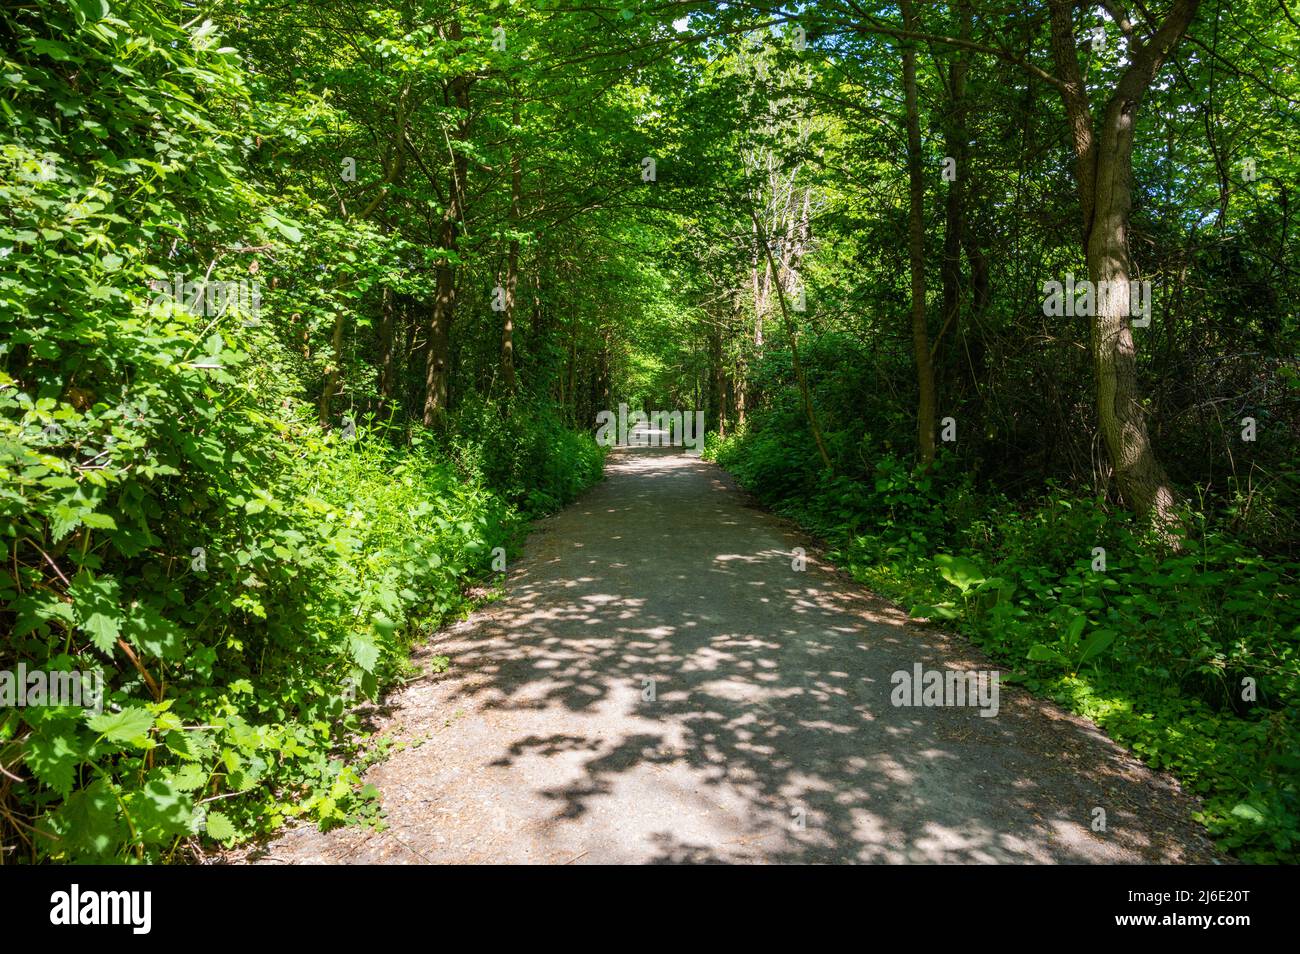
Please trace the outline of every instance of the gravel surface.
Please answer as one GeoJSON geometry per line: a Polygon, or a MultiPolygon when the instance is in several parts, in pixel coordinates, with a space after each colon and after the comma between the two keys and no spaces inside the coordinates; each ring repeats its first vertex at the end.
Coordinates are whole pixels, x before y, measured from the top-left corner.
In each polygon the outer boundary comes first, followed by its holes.
{"type": "Polygon", "coordinates": [[[650,862],[1123,863],[1214,861],[1217,855],[1190,814],[1197,806],[1170,778],[1145,768],[1088,722],[1012,686],[1001,686],[996,717],[969,706],[907,707],[890,704],[896,670],[990,670],[990,665],[967,641],[910,620],[905,613],[817,560],[813,541],[757,506],[719,468],[673,449],[637,449],[612,453],[605,480],[568,509],[540,523],[508,575],[507,597],[436,637],[415,658],[449,655],[450,670],[418,680],[388,699],[377,720],[399,749],[367,776],[383,793],[388,830],[296,828],[244,857],[260,863],[646,863],[650,862]],[[792,569],[796,546],[808,553],[806,570],[792,569]],[[1105,811],[1105,831],[1092,830],[1097,808],[1105,811]]]}

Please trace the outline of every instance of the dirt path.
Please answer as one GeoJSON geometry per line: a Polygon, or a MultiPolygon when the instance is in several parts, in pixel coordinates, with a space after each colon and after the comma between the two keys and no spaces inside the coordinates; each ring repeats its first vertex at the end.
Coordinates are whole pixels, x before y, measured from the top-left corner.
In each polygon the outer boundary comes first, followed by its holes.
{"type": "Polygon", "coordinates": [[[388,831],[297,829],[252,856],[268,862],[919,862],[1168,862],[1212,860],[1204,833],[1188,817],[1195,805],[1165,777],[1148,771],[1086,722],[1006,685],[995,718],[968,707],[894,707],[890,675],[899,670],[988,668],[966,642],[909,622],[905,613],[811,559],[802,573],[791,568],[793,547],[808,546],[786,523],[753,507],[719,468],[665,449],[615,452],[604,481],[573,506],[540,524],[511,572],[508,597],[436,639],[428,651],[452,658],[449,672],[417,681],[390,701],[387,729],[406,746],[370,773],[388,810],[388,831]],[[1106,832],[1090,830],[1096,807],[1106,811],[1106,832]]]}

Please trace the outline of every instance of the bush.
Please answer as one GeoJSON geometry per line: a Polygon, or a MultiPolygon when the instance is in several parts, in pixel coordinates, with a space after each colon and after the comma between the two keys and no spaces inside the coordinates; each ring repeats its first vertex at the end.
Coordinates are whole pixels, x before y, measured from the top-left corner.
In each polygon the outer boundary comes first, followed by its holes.
{"type": "Polygon", "coordinates": [[[0,707],[0,849],[7,858],[89,862],[166,860],[195,849],[203,838],[229,844],[303,815],[325,826],[372,812],[372,794],[358,784],[356,698],[373,697],[402,670],[410,643],[464,604],[467,585],[488,573],[493,547],[506,545],[526,516],[566,502],[600,474],[599,450],[550,416],[504,425],[467,413],[450,444],[418,429],[410,443],[393,448],[376,432],[322,429],[307,402],[339,355],[302,346],[310,329],[365,322],[361,301],[391,259],[373,226],[330,223],[297,190],[275,205],[249,180],[243,164],[262,146],[238,56],[209,37],[210,24],[181,25],[180,6],[117,5],[111,25],[79,5],[43,1],[3,22],[15,36],[5,65],[10,92],[0,130],[0,254],[0,692],[13,692],[15,671],[100,674],[103,711],[44,705],[0,707]],[[252,249],[284,268],[260,318],[246,300],[200,309],[171,283],[177,273],[223,289],[265,278],[252,249]],[[76,104],[76,122],[49,119],[51,103],[76,104]]]}
{"type": "Polygon", "coordinates": [[[558,413],[545,405],[529,408],[518,400],[498,404],[481,397],[471,397],[449,417],[448,440],[460,468],[467,474],[478,474],[512,504],[531,514],[547,513],[572,501],[580,492],[601,477],[606,452],[590,435],[567,429],[558,413]]]}
{"type": "MultiPolygon", "coordinates": [[[[166,859],[201,834],[228,844],[301,815],[328,826],[359,815],[369,803],[347,758],[355,755],[353,701],[374,695],[400,671],[412,640],[464,604],[463,585],[487,573],[493,546],[504,546],[522,517],[467,456],[451,464],[434,453],[395,449],[363,430],[351,441],[305,422],[306,407],[244,401],[234,375],[244,355],[223,337],[198,339],[199,323],[176,320],[136,339],[117,337],[118,355],[134,343],[133,376],[119,405],[97,400],[82,408],[60,399],[58,368],[27,365],[21,389],[11,376],[0,391],[0,455],[4,556],[0,587],[11,635],[3,647],[0,669],[100,671],[105,680],[104,710],[97,716],[72,708],[9,709],[0,725],[0,764],[25,767],[37,784],[2,784],[6,843],[21,843],[28,858],[85,861],[166,859]],[[198,344],[206,348],[208,369],[192,369],[181,359],[198,344]]],[[[546,479],[546,499],[528,499],[534,511],[570,498],[599,471],[583,436],[529,434],[531,459],[546,479]]],[[[77,364],[104,360],[84,347],[77,364]]],[[[462,442],[476,443],[467,420],[462,442]]]]}
{"type": "Polygon", "coordinates": [[[912,614],[954,624],[1013,671],[1012,677],[1089,717],[1149,764],[1172,772],[1205,800],[1202,819],[1224,848],[1254,862],[1300,861],[1300,655],[1300,605],[1295,598],[1300,565],[1261,556],[1203,515],[1186,515],[1197,531],[1181,552],[1166,552],[1135,532],[1128,519],[1052,486],[1038,499],[1015,501],[981,492],[944,456],[924,474],[887,452],[877,458],[868,479],[840,476],[808,479],[816,451],[772,433],[786,434],[788,422],[776,415],[752,421],[748,431],[706,445],[706,452],[762,499],[828,539],[834,557],[875,588],[914,607],[912,614]],[[782,455],[802,454],[783,465],[782,455]]]}

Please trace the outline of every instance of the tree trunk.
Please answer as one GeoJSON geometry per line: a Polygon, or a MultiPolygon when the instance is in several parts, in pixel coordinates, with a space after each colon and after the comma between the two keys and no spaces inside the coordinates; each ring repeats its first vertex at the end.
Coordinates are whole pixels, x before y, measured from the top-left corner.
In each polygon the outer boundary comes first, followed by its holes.
{"type": "Polygon", "coordinates": [[[395,305],[393,292],[387,287],[383,287],[381,295],[381,312],[378,330],[378,360],[377,387],[382,409],[386,410],[391,407],[393,397],[395,376],[394,345],[395,323],[395,305]]]}
{"type": "MultiPolygon", "coordinates": [[[[946,153],[955,163],[954,179],[946,184],[944,242],[940,273],[942,290],[941,322],[939,335],[932,347],[932,355],[939,355],[939,343],[946,335],[951,342],[958,338],[961,328],[962,244],[966,233],[965,208],[969,173],[967,135],[965,119],[966,100],[967,54],[963,51],[956,51],[947,76],[949,103],[943,126],[946,153]]],[[[951,402],[955,389],[951,382],[954,372],[959,373],[952,362],[940,358],[936,372],[936,391],[941,391],[947,401],[951,402]]],[[[970,37],[971,17],[969,2],[958,4],[959,38],[965,40],[970,37]]]]}
{"type": "Polygon", "coordinates": [[[1134,340],[1130,324],[1128,224],[1131,205],[1132,152],[1137,111],[1164,60],[1182,38],[1199,5],[1199,0],[1175,0],[1163,22],[1145,42],[1139,38],[1134,24],[1122,22],[1119,27],[1129,34],[1127,61],[1103,112],[1100,128],[1095,130],[1091,105],[1078,59],[1071,0],[1051,0],[1051,40],[1076,158],[1076,182],[1083,223],[1083,242],[1090,279],[1096,290],[1103,281],[1110,294],[1096,294],[1089,336],[1095,375],[1098,422],[1115,473],[1116,483],[1127,506],[1165,532],[1177,526],[1176,495],[1152,447],[1137,381],[1134,340]]]}
{"type": "MultiPolygon", "coordinates": [[[[436,288],[426,344],[426,366],[422,421],[427,427],[440,423],[446,411],[449,399],[450,329],[455,303],[455,269],[444,261],[436,267],[436,288]]],[[[444,227],[443,249],[452,249],[455,241],[455,226],[444,227]]]]}
{"type": "Polygon", "coordinates": [[[1090,279],[1095,288],[1109,288],[1109,295],[1098,295],[1090,335],[1095,373],[1098,420],[1115,472],[1116,482],[1127,505],[1161,526],[1169,526],[1176,520],[1174,492],[1150,442],[1146,417],[1138,387],[1134,340],[1130,323],[1130,276],[1127,235],[1131,190],[1130,181],[1132,132],[1130,111],[1127,118],[1103,131],[1097,170],[1098,190],[1086,255],[1090,279]]]}
{"type": "MultiPolygon", "coordinates": [[[[450,396],[450,330],[454,315],[456,269],[451,257],[455,252],[461,222],[465,213],[465,189],[468,160],[463,150],[453,152],[448,189],[448,205],[442,220],[440,244],[445,253],[436,268],[436,289],[429,329],[426,360],[425,388],[422,421],[428,427],[441,422],[447,410],[450,396]]],[[[449,98],[461,112],[454,140],[462,143],[468,138],[469,118],[469,77],[459,76],[451,80],[448,88],[449,98]]],[[[453,21],[448,27],[447,38],[456,43],[463,37],[459,22],[453,21]]]]}
{"type": "MultiPolygon", "coordinates": [[[[503,385],[507,393],[512,394],[516,388],[516,374],[514,360],[514,319],[516,306],[520,245],[518,234],[521,224],[521,201],[522,183],[520,155],[517,146],[511,154],[511,217],[514,233],[509,244],[506,280],[501,355],[501,365],[503,385]]],[[[520,111],[517,102],[512,113],[516,136],[520,125],[520,111]]]]}
{"type": "Polygon", "coordinates": [[[708,347],[709,389],[708,412],[706,419],[706,430],[721,434],[723,430],[724,411],[723,406],[722,326],[722,319],[709,316],[708,347]]]}
{"type": "Polygon", "coordinates": [[[601,333],[601,346],[598,361],[597,385],[595,391],[596,405],[599,410],[611,410],[611,375],[610,368],[611,362],[610,353],[611,333],[608,328],[601,333]]]}
{"type": "Polygon", "coordinates": [[[344,314],[341,309],[336,314],[331,337],[331,353],[330,363],[327,368],[318,407],[318,417],[321,427],[328,426],[330,418],[332,398],[338,389],[341,379],[341,356],[344,334],[344,314]]]}
{"type": "Polygon", "coordinates": [[[800,392],[803,405],[813,439],[824,467],[828,472],[833,469],[812,402],[810,391],[802,366],[798,349],[798,331],[789,313],[779,275],[779,271],[771,251],[769,239],[759,223],[757,215],[751,210],[756,232],[766,256],[769,269],[776,276],[775,289],[780,311],[791,349],[792,366],[800,392]]]}
{"type": "MultiPolygon", "coordinates": [[[[924,192],[915,54],[910,41],[904,41],[903,64],[908,151],[907,158],[909,177],[909,252],[911,280],[911,328],[918,386],[917,424],[918,458],[922,466],[931,465],[935,455],[935,427],[936,409],[935,386],[926,318],[923,208],[924,192]]],[[[902,7],[905,31],[915,32],[917,27],[911,0],[904,0],[902,7]]]]}

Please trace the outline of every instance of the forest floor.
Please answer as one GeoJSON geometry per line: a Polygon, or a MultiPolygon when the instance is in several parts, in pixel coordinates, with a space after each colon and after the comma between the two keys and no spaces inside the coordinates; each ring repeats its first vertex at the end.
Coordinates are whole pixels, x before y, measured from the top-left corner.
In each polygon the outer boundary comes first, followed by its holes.
{"type": "Polygon", "coordinates": [[[539,523],[507,578],[505,598],[437,636],[414,657],[426,669],[435,655],[450,657],[449,669],[414,680],[373,713],[374,724],[395,741],[390,757],[366,775],[382,792],[386,829],[300,827],[240,857],[266,863],[1021,862],[1212,862],[1218,856],[1191,815],[1197,804],[1169,778],[1148,769],[1086,721],[1005,683],[995,718],[969,706],[895,707],[891,674],[925,669],[986,670],[994,668],[965,640],[916,621],[815,557],[815,542],[757,506],[717,467],[674,449],[639,449],[611,453],[606,480],[564,511],[539,523]],[[806,570],[792,568],[796,546],[808,552],[806,570]],[[1105,831],[1093,831],[1097,808],[1105,811],[1105,831]]]}

